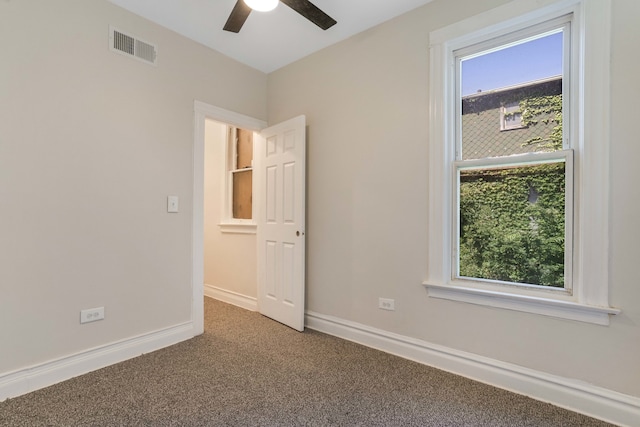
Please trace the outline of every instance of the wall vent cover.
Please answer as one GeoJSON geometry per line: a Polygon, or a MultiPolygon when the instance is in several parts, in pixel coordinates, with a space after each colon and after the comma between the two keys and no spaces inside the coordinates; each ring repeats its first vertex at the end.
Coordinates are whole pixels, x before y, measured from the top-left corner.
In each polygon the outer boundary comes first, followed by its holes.
{"type": "Polygon", "coordinates": [[[128,34],[114,27],[110,26],[109,29],[109,46],[110,50],[118,53],[132,57],[150,64],[157,65],[157,49],[156,45],[144,41],[130,34],[128,34]]]}

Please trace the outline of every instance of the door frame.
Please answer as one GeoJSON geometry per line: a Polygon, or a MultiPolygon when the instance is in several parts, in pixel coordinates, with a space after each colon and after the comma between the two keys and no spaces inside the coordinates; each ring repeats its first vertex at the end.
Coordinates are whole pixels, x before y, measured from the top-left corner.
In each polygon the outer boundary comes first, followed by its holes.
{"type": "Polygon", "coordinates": [[[194,124],[193,157],[192,232],[192,248],[191,252],[192,264],[191,278],[192,296],[192,309],[191,318],[194,330],[194,336],[204,333],[204,201],[204,173],[205,121],[208,119],[253,131],[258,132],[267,127],[268,122],[238,113],[195,100],[194,105],[194,124]]]}

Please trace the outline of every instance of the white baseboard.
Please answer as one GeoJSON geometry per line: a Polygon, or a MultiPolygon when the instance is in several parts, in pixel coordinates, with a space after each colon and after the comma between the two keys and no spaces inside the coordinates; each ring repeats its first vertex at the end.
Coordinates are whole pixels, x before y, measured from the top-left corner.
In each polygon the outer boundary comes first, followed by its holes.
{"type": "Polygon", "coordinates": [[[390,353],[395,355],[485,383],[602,420],[623,426],[637,426],[640,419],[640,398],[623,394],[582,382],[534,370],[419,340],[391,333],[364,325],[338,318],[313,312],[306,311],[305,326],[312,329],[390,353]]]}
{"type": "Polygon", "coordinates": [[[8,398],[16,397],[72,378],[117,363],[166,347],[191,338],[195,335],[192,321],[168,328],[92,349],[16,371],[0,375],[0,402],[8,398]]]}
{"type": "Polygon", "coordinates": [[[208,297],[252,311],[258,311],[257,299],[231,291],[227,290],[212,285],[204,284],[204,295],[208,297]]]}

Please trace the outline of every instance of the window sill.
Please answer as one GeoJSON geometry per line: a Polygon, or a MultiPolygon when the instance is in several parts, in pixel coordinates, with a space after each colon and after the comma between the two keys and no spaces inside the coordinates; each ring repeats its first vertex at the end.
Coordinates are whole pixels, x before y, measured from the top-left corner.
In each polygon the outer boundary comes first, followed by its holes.
{"type": "Polygon", "coordinates": [[[223,233],[246,234],[256,234],[257,226],[255,223],[235,223],[227,222],[218,224],[221,232],[223,233]]]}
{"type": "Polygon", "coordinates": [[[507,309],[590,323],[602,325],[609,325],[609,316],[619,314],[621,310],[609,307],[592,306],[566,301],[562,301],[524,295],[518,295],[465,287],[448,285],[437,285],[424,282],[423,284],[427,289],[430,297],[463,302],[480,305],[507,309]]]}

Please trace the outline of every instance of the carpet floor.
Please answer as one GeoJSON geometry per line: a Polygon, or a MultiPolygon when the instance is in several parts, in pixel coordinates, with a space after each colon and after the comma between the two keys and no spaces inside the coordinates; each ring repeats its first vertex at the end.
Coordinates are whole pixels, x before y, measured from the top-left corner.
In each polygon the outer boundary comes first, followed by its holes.
{"type": "Polygon", "coordinates": [[[576,413],[311,330],[300,333],[255,313],[210,299],[205,297],[205,333],[199,337],[0,403],[0,426],[26,426],[536,426],[604,426],[608,424],[576,413]]]}

